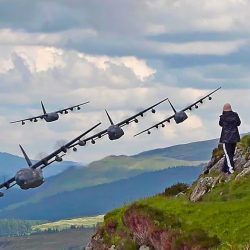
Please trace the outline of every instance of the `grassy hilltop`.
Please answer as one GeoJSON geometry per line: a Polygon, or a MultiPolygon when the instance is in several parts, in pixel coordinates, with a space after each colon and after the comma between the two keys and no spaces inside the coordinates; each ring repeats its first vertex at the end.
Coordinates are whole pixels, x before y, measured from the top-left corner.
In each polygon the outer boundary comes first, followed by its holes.
{"type": "Polygon", "coordinates": [[[250,137],[245,137],[239,145],[236,155],[236,172],[229,176],[221,173],[220,170],[223,163],[223,153],[220,148],[214,150],[212,159],[210,160],[211,169],[208,174],[202,174],[194,184],[190,187],[178,184],[166,189],[163,193],[150,198],[140,200],[130,205],[125,206],[108,213],[104,218],[104,224],[97,232],[94,240],[93,238],[89,246],[96,248],[99,246],[110,246],[115,245],[117,249],[138,249],[143,245],[151,247],[153,249],[244,249],[249,249],[250,245],[250,137]],[[203,194],[194,202],[193,194],[203,194]]]}
{"type": "MultiPolygon", "coordinates": [[[[147,199],[141,200],[130,206],[121,208],[109,213],[105,217],[105,226],[103,227],[106,243],[116,245],[124,238],[119,234],[123,231],[128,232],[128,225],[125,223],[128,213],[134,212],[135,214],[152,215],[150,219],[162,229],[171,228],[185,232],[185,234],[190,236],[194,231],[193,240],[205,247],[220,246],[221,249],[247,249],[250,245],[250,175],[238,181],[233,181],[221,184],[210,193],[205,196],[203,201],[198,203],[191,203],[185,196],[177,197],[168,197],[164,195],[160,195],[147,199]],[[115,224],[115,229],[114,233],[109,233],[110,227],[115,224]],[[170,221],[163,219],[168,217],[172,217],[170,221]],[[175,226],[172,220],[178,220],[175,226]]],[[[130,249],[138,249],[132,240],[129,244],[135,247],[130,249]]],[[[128,237],[127,242],[131,241],[128,237]]],[[[130,229],[133,231],[133,227],[130,229]]]]}

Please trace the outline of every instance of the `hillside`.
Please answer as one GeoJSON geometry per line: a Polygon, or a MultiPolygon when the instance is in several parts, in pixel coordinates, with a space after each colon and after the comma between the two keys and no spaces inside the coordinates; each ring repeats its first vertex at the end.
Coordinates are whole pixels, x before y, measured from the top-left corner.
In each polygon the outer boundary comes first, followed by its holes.
{"type": "Polygon", "coordinates": [[[210,158],[212,149],[216,147],[218,144],[218,139],[212,139],[214,140],[201,141],[184,144],[177,145],[165,148],[161,148],[143,152],[135,156],[142,157],[140,156],[149,157],[156,157],[154,156],[163,157],[167,157],[181,160],[200,161],[208,161],[210,158]]]}
{"type": "Polygon", "coordinates": [[[102,249],[114,245],[113,249],[139,249],[140,246],[147,246],[151,249],[215,249],[249,249],[250,245],[250,161],[249,152],[250,154],[250,136],[239,144],[235,158],[235,166],[236,170],[233,175],[222,174],[220,170],[224,161],[222,148],[214,149],[212,158],[208,165],[209,170],[209,174],[202,174],[190,188],[186,188],[185,185],[176,185],[171,188],[166,189],[164,193],[147,199],[140,200],[134,203],[115,210],[106,215],[104,224],[97,232],[86,249],[102,249]]]}
{"type": "Polygon", "coordinates": [[[40,224],[39,224],[32,226],[32,233],[51,231],[55,230],[58,231],[69,230],[73,228],[75,229],[80,228],[93,228],[97,226],[98,224],[103,222],[104,216],[102,215],[97,215],[99,216],[91,217],[85,217],[58,221],[40,224]]]}
{"type": "Polygon", "coordinates": [[[97,185],[106,184],[124,179],[133,177],[146,172],[150,172],[177,166],[197,166],[202,162],[196,161],[186,161],[163,157],[141,157],[119,156],[110,156],[92,163],[85,167],[71,167],[59,174],[50,178],[45,179],[45,183],[37,189],[33,190],[22,191],[20,196],[16,195],[16,191],[8,190],[6,197],[5,197],[8,202],[5,201],[0,204],[0,217],[1,215],[1,209],[9,205],[13,204],[15,207],[22,206],[29,203],[36,203],[41,201],[46,198],[69,191],[74,191],[74,190],[97,186],[97,185]]]}
{"type": "Polygon", "coordinates": [[[79,189],[72,191],[63,192],[34,203],[30,202],[24,203],[17,206],[13,205],[1,210],[0,214],[0,218],[44,219],[49,220],[56,220],[60,219],[103,214],[110,210],[121,206],[125,203],[128,203],[140,198],[150,196],[161,191],[164,187],[169,186],[177,182],[183,182],[192,183],[202,171],[202,167],[176,167],[154,172],[145,173],[128,179],[120,180],[115,182],[79,189]]]}
{"type": "MultiPolygon", "coordinates": [[[[109,156],[97,161],[91,163],[85,167],[69,167],[61,173],[46,179],[44,185],[36,189],[24,191],[15,189],[9,190],[6,192],[6,196],[1,200],[0,207],[0,217],[3,218],[7,211],[17,211],[16,216],[23,216],[22,209],[19,212],[18,208],[23,208],[40,204],[42,209],[44,203],[54,197],[64,197],[65,192],[71,192],[76,193],[81,197],[81,191],[90,188],[92,194],[96,196],[95,189],[100,191],[98,192],[102,192],[101,187],[107,187],[103,184],[111,184],[114,182],[118,182],[124,179],[130,179],[147,172],[152,172],[177,166],[198,166],[202,161],[193,161],[190,159],[198,159],[197,155],[194,150],[194,148],[199,149],[200,154],[199,159],[203,161],[209,158],[205,155],[209,153],[213,144],[217,140],[210,140],[212,141],[198,142],[161,149],[157,149],[139,154],[134,156],[127,156],[123,155],[119,156],[109,156]],[[178,157],[178,152],[181,147],[181,156],[178,157]],[[182,159],[171,158],[175,156],[182,159]]],[[[131,195],[135,199],[149,195],[148,193],[143,192],[138,196],[131,195]]],[[[126,198],[115,205],[117,206],[121,205],[129,199],[126,198]]],[[[101,211],[105,212],[109,209],[113,209],[114,205],[105,208],[101,211]]],[[[159,192],[161,189],[152,189],[153,192],[159,192]]],[[[87,201],[91,203],[91,197],[86,197],[87,201]]],[[[197,172],[193,171],[191,174],[196,177],[197,172]]],[[[18,159],[17,163],[21,159],[25,165],[23,158],[18,159]]],[[[51,168],[46,169],[46,171],[55,167],[51,165],[51,168]]],[[[97,211],[94,203],[94,211],[97,211]]],[[[184,181],[189,181],[187,177],[184,181]]],[[[147,186],[147,182],[142,184],[147,186]]],[[[137,189],[134,189],[135,193],[137,193],[137,189]]],[[[66,164],[66,162],[57,165],[63,164],[66,164]]],[[[200,167],[198,171],[201,171],[200,167]]]]}

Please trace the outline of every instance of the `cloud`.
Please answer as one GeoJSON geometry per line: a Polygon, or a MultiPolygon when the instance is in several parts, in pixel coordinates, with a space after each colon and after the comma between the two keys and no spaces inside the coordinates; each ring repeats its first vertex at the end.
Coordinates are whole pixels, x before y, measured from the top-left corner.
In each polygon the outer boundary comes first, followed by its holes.
{"type": "Polygon", "coordinates": [[[17,143],[23,143],[33,157],[46,150],[51,151],[58,140],[70,140],[101,120],[103,130],[109,125],[104,109],[108,109],[114,121],[119,121],[168,96],[178,110],[221,85],[223,89],[215,94],[212,102],[207,102],[199,109],[194,111],[186,122],[177,126],[173,123],[147,136],[132,138],[134,134],[171,115],[172,111],[167,103],[162,104],[154,115],[149,112],[139,123],[124,127],[125,136],[119,140],[111,142],[105,137],[94,146],[90,145],[79,152],[66,157],[86,162],[110,154],[132,154],[149,149],[198,140],[209,139],[219,136],[218,117],[225,102],[231,102],[235,110],[239,112],[243,122],[241,128],[242,133],[248,131],[249,118],[247,105],[249,97],[249,57],[249,2],[245,0],[228,0],[214,1],[186,0],[124,1],[120,0],[92,1],[43,0],[31,1],[10,0],[0,2],[0,123],[2,131],[0,139],[5,142],[0,149],[19,154],[17,143]],[[61,117],[60,121],[51,124],[41,123],[34,124],[30,123],[26,126],[10,125],[9,121],[23,117],[35,115],[41,112],[39,101],[43,100],[48,110],[54,110],[88,100],[92,102],[79,112],[61,117]]]}

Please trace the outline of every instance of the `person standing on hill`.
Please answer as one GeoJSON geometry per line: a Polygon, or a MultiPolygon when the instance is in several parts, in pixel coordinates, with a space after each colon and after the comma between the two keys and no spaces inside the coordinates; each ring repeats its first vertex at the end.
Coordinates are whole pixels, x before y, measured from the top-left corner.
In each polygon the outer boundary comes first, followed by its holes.
{"type": "Polygon", "coordinates": [[[232,111],[232,106],[228,103],[224,105],[222,114],[220,117],[219,124],[222,128],[221,136],[220,138],[220,142],[221,144],[222,142],[225,155],[225,158],[223,167],[222,171],[230,174],[234,173],[234,162],[233,160],[235,152],[237,142],[241,141],[240,140],[240,136],[238,128],[240,126],[241,122],[241,121],[238,114],[237,113],[232,111]]]}

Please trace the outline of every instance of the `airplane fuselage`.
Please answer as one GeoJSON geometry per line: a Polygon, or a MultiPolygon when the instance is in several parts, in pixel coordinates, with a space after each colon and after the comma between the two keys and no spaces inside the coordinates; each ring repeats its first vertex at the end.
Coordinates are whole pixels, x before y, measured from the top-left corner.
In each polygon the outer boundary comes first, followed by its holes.
{"type": "Polygon", "coordinates": [[[178,124],[184,122],[188,117],[186,113],[183,111],[179,111],[181,112],[177,112],[174,117],[174,119],[177,125],[178,124]]]}
{"type": "Polygon", "coordinates": [[[110,140],[116,140],[123,136],[124,134],[124,132],[119,126],[115,125],[111,125],[107,130],[108,136],[110,140]]]}
{"type": "Polygon", "coordinates": [[[34,188],[38,187],[44,183],[44,179],[43,175],[42,170],[38,169],[25,168],[18,171],[15,176],[15,180],[18,186],[19,184],[20,188],[25,190],[27,189],[34,188]]]}
{"type": "Polygon", "coordinates": [[[51,112],[53,113],[48,113],[44,118],[46,122],[51,122],[55,121],[59,119],[59,115],[57,113],[51,112]]]}

